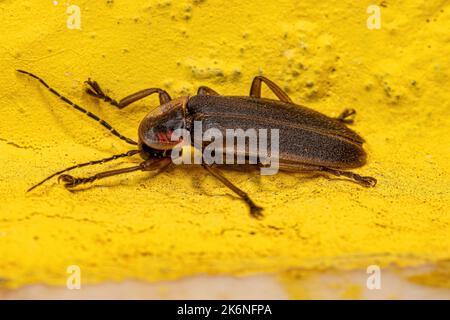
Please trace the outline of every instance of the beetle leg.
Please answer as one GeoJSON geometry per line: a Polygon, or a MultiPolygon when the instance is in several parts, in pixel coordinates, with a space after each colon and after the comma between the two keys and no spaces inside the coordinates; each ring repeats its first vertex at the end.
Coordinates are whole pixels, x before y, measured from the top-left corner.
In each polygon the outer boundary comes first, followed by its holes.
{"type": "Polygon", "coordinates": [[[125,157],[132,156],[140,152],[139,150],[130,150],[128,152],[116,155],[111,156],[107,158],[102,159],[78,164],[75,165],[59,171],[55,173],[54,173],[30,188],[26,191],[28,192],[34,189],[55,176],[71,170],[83,167],[97,164],[101,164],[114,160],[125,157]]]}
{"type": "Polygon", "coordinates": [[[325,167],[321,167],[321,171],[327,172],[337,176],[344,176],[354,180],[355,181],[362,186],[367,187],[374,187],[377,183],[377,179],[374,178],[369,176],[361,176],[355,173],[347,171],[342,171],[329,168],[325,167]]]}
{"type": "Polygon", "coordinates": [[[348,124],[352,124],[354,121],[353,119],[347,119],[351,116],[356,114],[356,110],[354,109],[345,109],[336,119],[340,121],[341,122],[348,124]]]}
{"type": "Polygon", "coordinates": [[[267,78],[262,76],[256,76],[253,80],[250,90],[250,96],[253,97],[257,98],[261,98],[261,83],[264,82],[271,90],[281,101],[289,103],[293,103],[293,102],[287,94],[277,85],[273,82],[267,78]]]}
{"type": "Polygon", "coordinates": [[[378,181],[374,178],[369,176],[361,176],[355,173],[347,171],[342,171],[325,167],[318,166],[298,163],[293,163],[280,161],[279,165],[279,169],[283,171],[290,172],[326,172],[332,174],[336,176],[344,176],[349,178],[353,180],[359,184],[365,187],[374,187],[378,181]]]}
{"type": "Polygon", "coordinates": [[[247,193],[243,191],[236,186],[230,181],[217,169],[211,166],[203,165],[204,168],[227,187],[239,196],[242,200],[246,202],[250,209],[250,215],[255,218],[259,219],[263,218],[262,210],[264,209],[256,205],[250,198],[247,193]]]}
{"type": "Polygon", "coordinates": [[[197,95],[219,95],[216,91],[206,86],[201,86],[198,88],[197,95]]]}
{"type": "Polygon", "coordinates": [[[169,102],[171,99],[170,95],[164,90],[159,88],[151,88],[142,90],[128,96],[122,99],[118,102],[107,95],[102,90],[97,82],[90,79],[84,82],[90,87],[86,89],[87,93],[93,96],[103,100],[120,109],[124,108],[130,104],[146,97],[155,93],[158,93],[160,102],[162,104],[169,102]]]}
{"type": "Polygon", "coordinates": [[[163,158],[159,159],[149,159],[143,162],[136,166],[125,168],[107,171],[99,173],[89,177],[83,178],[77,178],[70,175],[65,174],[58,177],[58,182],[63,182],[66,188],[72,188],[77,186],[77,185],[94,182],[94,181],[108,177],[131,172],[137,171],[141,171],[164,170],[171,162],[171,158],[163,158]]]}

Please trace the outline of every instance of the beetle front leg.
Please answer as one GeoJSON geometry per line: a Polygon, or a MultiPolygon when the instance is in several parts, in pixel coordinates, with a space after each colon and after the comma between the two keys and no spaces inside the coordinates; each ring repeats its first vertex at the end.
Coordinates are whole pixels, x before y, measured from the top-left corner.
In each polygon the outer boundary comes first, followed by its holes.
{"type": "Polygon", "coordinates": [[[257,219],[264,218],[262,213],[263,209],[255,204],[250,198],[247,193],[246,193],[237,187],[230,181],[217,169],[211,166],[207,165],[203,165],[204,168],[216,178],[240,197],[244,201],[246,202],[249,207],[251,216],[257,219]]]}
{"type": "Polygon", "coordinates": [[[34,185],[26,191],[28,192],[34,189],[55,176],[60,175],[65,172],[71,171],[71,170],[87,166],[89,166],[97,164],[101,164],[118,159],[126,157],[132,156],[140,152],[139,150],[131,150],[129,151],[124,153],[111,156],[107,158],[81,163],[71,166],[52,174],[38,183],[34,185]]]}
{"type": "Polygon", "coordinates": [[[329,168],[325,167],[323,167],[319,170],[326,172],[327,172],[336,176],[344,176],[349,178],[353,180],[362,186],[367,187],[374,187],[377,183],[377,179],[374,178],[369,176],[362,176],[352,172],[346,171],[342,171],[329,168]]]}
{"type": "Polygon", "coordinates": [[[336,119],[341,122],[348,124],[352,124],[354,121],[353,119],[349,119],[349,117],[354,115],[356,114],[356,110],[354,109],[345,109],[336,119]]]}
{"type": "Polygon", "coordinates": [[[160,102],[162,104],[169,102],[171,99],[170,95],[164,90],[159,88],[151,88],[142,90],[125,97],[118,102],[110,97],[111,96],[106,95],[97,82],[90,79],[84,82],[90,87],[86,89],[87,93],[93,96],[103,100],[120,109],[125,107],[132,103],[142,99],[146,97],[155,93],[158,93],[160,102]]]}
{"type": "Polygon", "coordinates": [[[66,188],[73,188],[81,184],[91,183],[97,180],[116,175],[138,171],[142,171],[163,170],[169,166],[171,162],[171,158],[163,158],[161,159],[150,159],[143,162],[136,166],[125,168],[107,171],[99,173],[89,177],[83,178],[79,178],[66,174],[60,175],[58,178],[58,182],[63,182],[66,188]]]}
{"type": "Polygon", "coordinates": [[[265,77],[261,76],[256,76],[253,80],[251,86],[250,93],[250,97],[261,98],[261,83],[264,82],[270,89],[280,100],[281,101],[289,103],[293,103],[293,102],[289,96],[277,85],[272,81],[265,77]]]}

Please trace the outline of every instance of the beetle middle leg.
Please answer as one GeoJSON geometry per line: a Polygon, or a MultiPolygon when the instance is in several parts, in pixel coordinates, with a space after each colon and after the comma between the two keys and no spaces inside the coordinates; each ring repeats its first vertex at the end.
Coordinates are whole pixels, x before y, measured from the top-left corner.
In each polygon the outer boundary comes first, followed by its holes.
{"type": "Polygon", "coordinates": [[[159,97],[160,105],[171,101],[171,97],[165,90],[158,88],[150,88],[142,90],[127,96],[119,101],[117,101],[104,93],[97,82],[90,79],[84,82],[90,87],[86,89],[87,93],[93,96],[103,100],[120,109],[124,108],[130,104],[142,99],[153,94],[158,93],[159,97]]]}
{"type": "Polygon", "coordinates": [[[70,175],[65,174],[58,177],[58,182],[63,182],[66,188],[72,188],[82,184],[90,183],[100,179],[121,174],[128,173],[136,171],[144,171],[163,170],[167,168],[171,163],[171,158],[162,158],[160,159],[149,159],[143,162],[136,166],[125,168],[107,171],[99,173],[89,177],[84,178],[80,178],[74,177],[70,175]]]}
{"type": "Polygon", "coordinates": [[[351,117],[350,119],[348,118],[356,114],[356,111],[357,110],[349,108],[351,109],[344,109],[344,110],[336,119],[341,122],[348,124],[352,124],[354,121],[351,117]]]}
{"type": "Polygon", "coordinates": [[[217,92],[209,87],[205,86],[200,86],[198,89],[197,94],[200,95],[220,95],[217,92]]]}
{"type": "Polygon", "coordinates": [[[293,103],[293,102],[289,96],[277,85],[272,81],[265,77],[261,76],[256,76],[253,80],[251,85],[250,92],[250,96],[253,97],[257,98],[261,98],[261,84],[263,81],[280,100],[281,101],[289,103],[293,103]]]}
{"type": "Polygon", "coordinates": [[[259,219],[263,218],[262,208],[256,205],[250,198],[247,193],[243,191],[236,186],[230,181],[217,169],[212,166],[207,165],[203,165],[204,168],[227,187],[239,196],[242,200],[246,202],[249,207],[250,211],[250,215],[255,218],[259,219]]]}

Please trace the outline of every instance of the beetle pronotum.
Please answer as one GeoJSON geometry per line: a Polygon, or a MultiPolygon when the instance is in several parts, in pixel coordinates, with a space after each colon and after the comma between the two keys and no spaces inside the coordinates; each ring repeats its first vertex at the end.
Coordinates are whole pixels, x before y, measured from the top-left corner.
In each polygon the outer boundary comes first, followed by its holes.
{"type": "MultiPolygon", "coordinates": [[[[96,81],[87,80],[87,93],[103,100],[120,109],[143,98],[158,93],[160,104],[159,110],[151,112],[141,121],[138,132],[138,143],[122,135],[105,121],[61,95],[38,76],[23,70],[16,70],[38,80],[50,91],[66,103],[98,122],[115,136],[128,143],[139,147],[127,152],[99,160],[78,164],[56,172],[30,188],[30,191],[53,177],[59,175],[58,180],[63,182],[66,188],[72,188],[78,185],[120,174],[138,171],[165,170],[171,163],[171,151],[178,142],[172,140],[168,137],[174,130],[182,128],[188,131],[194,130],[193,122],[200,119],[205,126],[214,126],[219,129],[278,128],[280,133],[279,150],[279,162],[280,170],[297,172],[318,171],[338,176],[345,176],[365,187],[374,187],[377,179],[367,176],[363,176],[344,170],[363,166],[366,161],[366,154],[362,147],[364,140],[345,125],[353,121],[348,118],[356,112],[347,108],[338,118],[332,118],[306,107],[294,104],[288,95],[276,84],[265,77],[258,76],[253,79],[249,97],[222,96],[212,89],[205,86],[200,87],[196,95],[172,99],[164,89],[152,88],[142,90],[117,101],[105,94],[96,81]],[[102,172],[89,177],[77,178],[64,173],[77,168],[107,162],[120,158],[132,156],[139,153],[144,161],[136,166],[102,172]],[[279,100],[261,98],[261,83],[267,85],[279,100]]],[[[258,218],[262,217],[262,208],[256,205],[245,192],[240,189],[225,177],[216,165],[201,164],[205,169],[240,197],[249,207],[251,216],[258,218]]],[[[260,162],[255,166],[263,166],[260,162]]]]}

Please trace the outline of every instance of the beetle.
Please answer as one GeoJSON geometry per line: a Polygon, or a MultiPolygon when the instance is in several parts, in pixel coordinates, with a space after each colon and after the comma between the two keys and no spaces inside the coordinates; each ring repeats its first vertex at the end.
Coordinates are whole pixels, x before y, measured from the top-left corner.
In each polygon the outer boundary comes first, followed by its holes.
{"type": "MultiPolygon", "coordinates": [[[[365,187],[374,187],[378,181],[374,178],[369,176],[363,176],[347,170],[363,166],[366,162],[366,153],[363,148],[364,139],[348,127],[353,121],[350,117],[357,112],[352,109],[346,109],[335,119],[301,105],[295,104],[287,94],[277,85],[266,77],[255,76],[251,85],[249,96],[223,96],[207,86],[200,86],[196,95],[172,99],[166,90],[158,88],[148,88],[132,94],[118,101],[105,94],[97,82],[90,79],[86,81],[86,92],[91,95],[121,109],[147,96],[158,94],[160,106],[146,115],[139,125],[138,134],[138,142],[124,136],[105,121],[60,94],[39,77],[27,71],[17,70],[19,72],[35,78],[51,92],[72,107],[90,117],[108,130],[115,136],[129,144],[136,145],[137,149],[102,159],[78,164],[56,172],[27,190],[30,191],[53,177],[58,176],[58,182],[63,182],[66,189],[112,176],[137,171],[165,170],[172,164],[171,153],[178,141],[171,141],[170,135],[174,130],[183,128],[195,135],[193,121],[202,120],[203,126],[219,128],[221,130],[240,128],[244,130],[250,128],[278,128],[280,133],[279,144],[279,167],[281,171],[302,172],[322,172],[337,176],[344,176],[365,187]],[[144,159],[140,164],[135,166],[102,172],[85,178],[78,178],[65,173],[71,170],[89,165],[100,164],[120,158],[132,156],[138,154],[144,159]],[[261,86],[264,82],[279,100],[261,98],[261,86]]],[[[249,196],[225,177],[218,166],[203,163],[202,166],[211,174],[241,198],[249,207],[251,216],[258,218],[263,217],[261,207],[255,204],[249,196]]],[[[252,166],[263,166],[262,162],[252,166]]]]}

